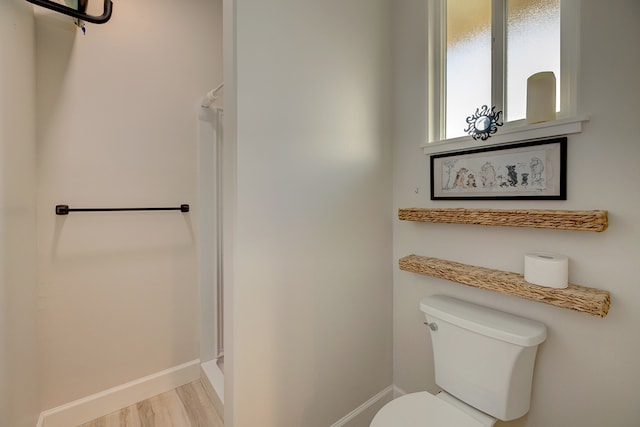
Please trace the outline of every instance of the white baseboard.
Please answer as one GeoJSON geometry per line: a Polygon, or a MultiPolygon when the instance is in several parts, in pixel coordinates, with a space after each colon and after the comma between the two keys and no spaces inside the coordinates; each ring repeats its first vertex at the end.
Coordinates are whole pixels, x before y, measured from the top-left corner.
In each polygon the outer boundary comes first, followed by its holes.
{"type": "Polygon", "coordinates": [[[65,427],[76,426],[116,411],[141,401],[173,389],[196,380],[200,378],[200,360],[191,361],[148,376],[121,385],[42,412],[38,421],[37,427],[65,427]]]}
{"type": "Polygon", "coordinates": [[[390,385],[378,393],[362,404],[345,416],[333,424],[329,427],[341,427],[345,426],[350,422],[355,419],[362,414],[368,409],[379,402],[385,400],[390,401],[394,397],[396,388],[394,385],[390,385]]]}
{"type": "Polygon", "coordinates": [[[224,375],[217,363],[216,359],[201,364],[201,381],[208,395],[212,401],[221,419],[224,421],[224,375]]]}
{"type": "Polygon", "coordinates": [[[404,390],[394,385],[393,388],[393,397],[394,399],[404,395],[408,393],[404,390]]]}

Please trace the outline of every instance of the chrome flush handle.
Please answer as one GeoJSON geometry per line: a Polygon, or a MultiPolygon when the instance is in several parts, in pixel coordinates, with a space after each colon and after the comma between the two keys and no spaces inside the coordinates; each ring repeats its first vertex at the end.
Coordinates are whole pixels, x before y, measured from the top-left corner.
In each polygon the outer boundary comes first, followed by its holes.
{"type": "Polygon", "coordinates": [[[425,321],[424,324],[428,326],[429,327],[431,331],[437,331],[438,329],[437,324],[434,322],[430,323],[425,321]]]}

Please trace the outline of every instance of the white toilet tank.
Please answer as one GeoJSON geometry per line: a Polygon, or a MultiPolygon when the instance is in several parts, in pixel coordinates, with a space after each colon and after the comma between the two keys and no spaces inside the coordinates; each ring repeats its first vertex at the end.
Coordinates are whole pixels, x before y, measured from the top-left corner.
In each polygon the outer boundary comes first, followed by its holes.
{"type": "Polygon", "coordinates": [[[420,306],[430,324],[434,358],[436,384],[459,400],[501,420],[507,421],[521,417],[528,412],[530,405],[532,379],[537,348],[546,338],[546,326],[541,323],[446,296],[437,295],[422,299],[420,306]]]}

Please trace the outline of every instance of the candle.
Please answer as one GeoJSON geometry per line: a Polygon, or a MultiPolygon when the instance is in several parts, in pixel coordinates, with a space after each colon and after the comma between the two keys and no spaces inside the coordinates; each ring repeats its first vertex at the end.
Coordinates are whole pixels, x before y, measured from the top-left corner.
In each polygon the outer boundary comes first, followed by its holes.
{"type": "Polygon", "coordinates": [[[550,71],[546,71],[531,75],[527,80],[527,123],[531,124],[554,120],[556,117],[556,79],[554,73],[550,71]]]}

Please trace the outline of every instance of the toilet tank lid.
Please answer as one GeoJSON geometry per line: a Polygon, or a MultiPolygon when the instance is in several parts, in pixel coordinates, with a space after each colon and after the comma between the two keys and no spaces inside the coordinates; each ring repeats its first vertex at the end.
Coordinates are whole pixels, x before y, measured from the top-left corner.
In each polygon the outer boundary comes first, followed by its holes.
{"type": "Polygon", "coordinates": [[[546,339],[546,325],[536,321],[453,298],[445,295],[434,295],[421,300],[420,309],[426,314],[468,330],[503,341],[526,347],[538,345],[546,339]]]}

